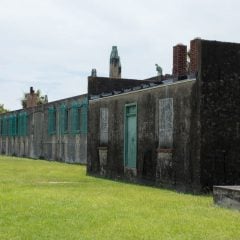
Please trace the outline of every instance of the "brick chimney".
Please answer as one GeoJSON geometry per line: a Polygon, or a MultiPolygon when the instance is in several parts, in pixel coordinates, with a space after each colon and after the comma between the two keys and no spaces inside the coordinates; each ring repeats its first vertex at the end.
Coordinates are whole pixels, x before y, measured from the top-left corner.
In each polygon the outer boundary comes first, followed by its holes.
{"type": "Polygon", "coordinates": [[[196,75],[198,71],[199,62],[200,52],[200,46],[201,38],[196,38],[192,40],[191,39],[190,46],[190,75],[192,76],[196,76],[196,75]]]}
{"type": "Polygon", "coordinates": [[[28,93],[26,98],[27,98],[26,105],[27,109],[29,107],[33,107],[37,106],[37,95],[34,90],[33,87],[30,87],[30,93],[28,93]]]}
{"type": "Polygon", "coordinates": [[[173,74],[174,78],[178,79],[182,79],[187,77],[187,46],[182,44],[177,44],[177,45],[173,47],[173,74]]]}

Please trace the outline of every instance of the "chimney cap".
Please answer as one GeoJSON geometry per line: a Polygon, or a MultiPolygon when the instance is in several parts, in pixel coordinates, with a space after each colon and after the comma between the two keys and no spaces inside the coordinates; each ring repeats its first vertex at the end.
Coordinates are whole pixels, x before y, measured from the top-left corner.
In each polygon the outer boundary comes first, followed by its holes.
{"type": "Polygon", "coordinates": [[[177,46],[179,45],[183,45],[184,47],[184,44],[182,43],[178,43],[177,46]]]}
{"type": "Polygon", "coordinates": [[[182,43],[179,43],[174,46],[175,47],[186,47],[188,46],[182,43]]]}
{"type": "Polygon", "coordinates": [[[33,94],[34,92],[34,91],[33,87],[30,87],[30,94],[33,94]]]}

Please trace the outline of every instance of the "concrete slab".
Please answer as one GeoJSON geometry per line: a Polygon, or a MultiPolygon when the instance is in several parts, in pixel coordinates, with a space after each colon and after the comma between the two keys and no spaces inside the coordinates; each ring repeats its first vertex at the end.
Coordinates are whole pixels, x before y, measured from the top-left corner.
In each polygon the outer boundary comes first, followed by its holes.
{"type": "Polygon", "coordinates": [[[224,207],[240,210],[240,186],[213,186],[213,197],[214,203],[224,207]]]}

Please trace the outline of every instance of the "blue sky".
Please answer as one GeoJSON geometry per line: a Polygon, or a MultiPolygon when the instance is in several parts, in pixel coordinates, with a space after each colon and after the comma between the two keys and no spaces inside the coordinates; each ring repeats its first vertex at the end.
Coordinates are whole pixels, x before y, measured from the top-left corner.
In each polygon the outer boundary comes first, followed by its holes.
{"type": "Polygon", "coordinates": [[[172,67],[172,47],[178,43],[189,44],[190,40],[196,37],[200,37],[204,39],[234,42],[240,42],[240,23],[239,18],[240,0],[219,1],[221,0],[170,0],[166,1],[156,0],[123,0],[119,1],[105,0],[91,0],[85,1],[77,0],[0,0],[0,102],[7,108],[12,110],[21,108],[20,101],[24,92],[29,91],[30,86],[41,90],[43,94],[47,94],[50,101],[82,94],[87,91],[87,78],[92,68],[96,68],[98,76],[109,76],[109,58],[112,45],[117,45],[122,64],[122,77],[142,79],[156,75],[155,63],[161,64],[164,73],[171,73],[172,67]]]}

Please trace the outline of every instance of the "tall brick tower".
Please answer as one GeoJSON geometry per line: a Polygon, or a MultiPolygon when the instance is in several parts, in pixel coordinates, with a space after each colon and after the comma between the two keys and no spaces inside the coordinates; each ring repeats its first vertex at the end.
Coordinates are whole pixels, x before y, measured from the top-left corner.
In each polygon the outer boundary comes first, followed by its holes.
{"type": "Polygon", "coordinates": [[[187,46],[182,44],[177,44],[177,45],[173,47],[173,76],[178,79],[185,78],[187,75],[187,46]]]}
{"type": "Polygon", "coordinates": [[[112,46],[112,49],[110,57],[110,70],[109,77],[112,78],[121,78],[121,67],[120,56],[119,58],[118,53],[117,46],[112,46]]]}
{"type": "Polygon", "coordinates": [[[199,60],[200,54],[200,44],[201,40],[200,38],[196,38],[192,40],[191,39],[190,46],[190,75],[192,75],[196,76],[196,75],[198,71],[199,60]]]}

